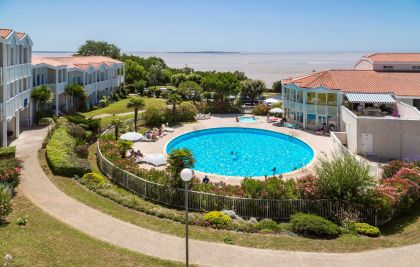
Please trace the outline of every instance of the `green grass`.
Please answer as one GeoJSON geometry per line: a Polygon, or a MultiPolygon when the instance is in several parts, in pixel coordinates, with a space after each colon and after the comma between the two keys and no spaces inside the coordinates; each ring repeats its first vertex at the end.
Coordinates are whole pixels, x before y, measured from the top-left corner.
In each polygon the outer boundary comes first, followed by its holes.
{"type": "MultiPolygon", "coordinates": [[[[390,247],[394,247],[418,243],[420,239],[420,204],[412,208],[412,213],[396,220],[382,228],[383,236],[376,238],[364,238],[348,235],[344,235],[336,239],[314,239],[297,236],[290,236],[286,234],[275,235],[271,234],[253,234],[213,229],[197,226],[190,226],[190,237],[194,239],[223,243],[227,238],[237,245],[249,247],[273,249],[306,251],[321,252],[353,252],[390,247]]],[[[50,178],[63,192],[83,203],[121,220],[149,229],[156,231],[181,237],[184,237],[185,232],[184,225],[166,219],[162,219],[140,212],[127,208],[86,189],[75,180],[57,176],[53,176],[47,171],[50,178]]],[[[89,159],[92,164],[93,171],[99,171],[96,165],[96,159],[94,154],[95,148],[93,145],[90,149],[89,159]]],[[[47,167],[42,153],[40,153],[40,160],[45,171],[47,167]]],[[[129,195],[130,193],[122,189],[119,189],[129,195]]]]}
{"type": "MultiPolygon", "coordinates": [[[[88,117],[90,117],[102,114],[115,114],[128,112],[133,111],[131,108],[127,108],[127,103],[129,102],[129,98],[125,99],[123,99],[113,103],[106,107],[84,113],[83,114],[88,117]]],[[[166,106],[166,102],[162,99],[154,98],[142,97],[138,97],[141,98],[145,101],[145,108],[150,107],[148,106],[162,107],[162,108],[166,106]]]]}
{"type": "Polygon", "coordinates": [[[13,212],[8,218],[9,223],[0,226],[0,265],[3,266],[3,260],[6,254],[11,254],[13,257],[12,266],[180,266],[183,264],[163,260],[144,255],[121,248],[98,240],[78,231],[50,216],[34,205],[22,195],[18,194],[13,200],[13,212]],[[20,217],[28,215],[28,222],[26,226],[18,226],[15,221],[20,217]]]}
{"type": "Polygon", "coordinates": [[[110,116],[101,118],[100,125],[101,123],[101,128],[104,128],[111,125],[112,120],[117,118],[124,121],[129,119],[133,119],[134,118],[134,114],[127,114],[129,115],[119,116],[110,116]]]}

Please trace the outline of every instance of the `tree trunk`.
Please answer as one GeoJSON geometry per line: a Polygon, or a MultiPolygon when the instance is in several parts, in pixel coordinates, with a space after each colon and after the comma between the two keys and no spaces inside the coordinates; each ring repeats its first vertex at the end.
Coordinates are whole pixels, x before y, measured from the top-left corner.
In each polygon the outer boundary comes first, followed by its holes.
{"type": "Polygon", "coordinates": [[[138,114],[138,110],[136,107],[134,110],[134,122],[135,132],[137,132],[137,126],[138,114]]]}
{"type": "Polygon", "coordinates": [[[175,117],[176,107],[176,103],[173,103],[172,110],[172,119],[175,124],[175,117]]]}
{"type": "Polygon", "coordinates": [[[119,127],[115,126],[115,140],[118,140],[118,128],[119,127]]]}

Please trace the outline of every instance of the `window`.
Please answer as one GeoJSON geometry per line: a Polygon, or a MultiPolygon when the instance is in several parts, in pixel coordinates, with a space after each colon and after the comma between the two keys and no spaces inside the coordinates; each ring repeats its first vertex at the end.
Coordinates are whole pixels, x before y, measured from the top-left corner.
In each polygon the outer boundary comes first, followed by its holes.
{"type": "Polygon", "coordinates": [[[416,70],[420,71],[420,66],[412,66],[412,70],[416,70]]]}
{"type": "Polygon", "coordinates": [[[394,67],[395,66],[385,65],[384,64],[383,69],[393,69],[394,67]]]}

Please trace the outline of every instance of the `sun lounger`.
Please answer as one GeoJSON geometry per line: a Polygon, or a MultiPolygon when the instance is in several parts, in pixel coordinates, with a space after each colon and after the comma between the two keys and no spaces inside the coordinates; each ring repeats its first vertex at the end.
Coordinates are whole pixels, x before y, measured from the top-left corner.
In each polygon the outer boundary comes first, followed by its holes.
{"type": "Polygon", "coordinates": [[[165,124],[162,124],[162,127],[163,131],[170,132],[174,132],[174,129],[166,126],[165,124]]]}

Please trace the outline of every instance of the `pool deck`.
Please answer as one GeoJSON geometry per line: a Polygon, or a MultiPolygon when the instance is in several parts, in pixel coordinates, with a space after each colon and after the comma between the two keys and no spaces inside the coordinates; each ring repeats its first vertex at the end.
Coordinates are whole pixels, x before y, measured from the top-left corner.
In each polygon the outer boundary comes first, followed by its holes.
{"type": "MultiPolygon", "coordinates": [[[[330,155],[334,150],[334,145],[329,136],[321,136],[316,134],[315,131],[311,131],[295,129],[291,129],[284,127],[278,127],[266,122],[266,117],[256,116],[260,121],[256,123],[243,123],[235,121],[235,115],[212,115],[210,119],[204,120],[200,120],[194,123],[186,124],[174,128],[175,132],[166,134],[167,135],[155,142],[136,142],[133,147],[135,150],[140,149],[142,153],[146,154],[157,153],[165,153],[164,149],[167,143],[174,138],[180,135],[188,132],[197,130],[221,127],[235,127],[254,128],[268,130],[285,134],[301,139],[311,146],[314,151],[314,159],[307,165],[303,168],[289,173],[283,174],[283,177],[288,178],[295,178],[312,172],[317,159],[330,155]]],[[[207,174],[211,182],[217,182],[222,181],[229,184],[239,184],[242,178],[243,177],[221,176],[213,174],[207,174]]],[[[200,179],[204,177],[204,173],[198,172],[196,170],[195,175],[200,179]]],[[[140,167],[149,169],[155,167],[145,164],[140,164],[140,167]]],[[[264,179],[264,177],[254,177],[258,179],[264,179]]],[[[163,169],[166,167],[158,167],[156,169],[163,169]]]]}

